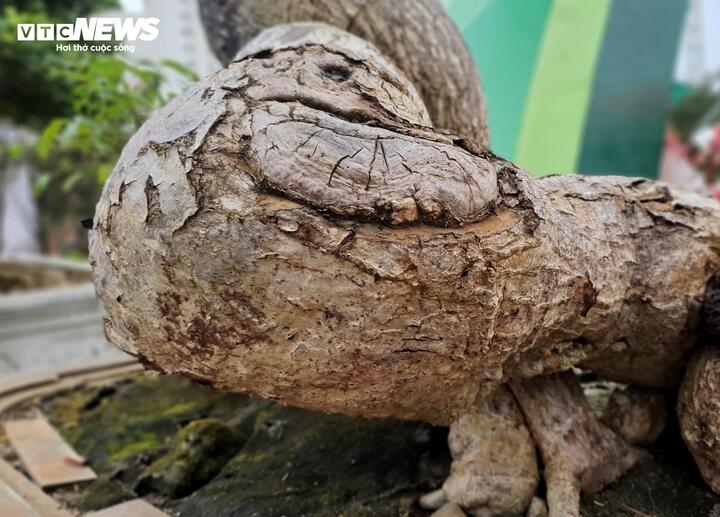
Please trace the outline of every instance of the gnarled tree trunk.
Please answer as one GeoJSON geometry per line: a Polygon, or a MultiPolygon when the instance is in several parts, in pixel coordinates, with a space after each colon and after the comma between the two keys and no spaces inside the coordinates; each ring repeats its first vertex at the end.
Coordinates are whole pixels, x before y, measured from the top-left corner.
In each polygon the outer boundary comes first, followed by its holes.
{"type": "Polygon", "coordinates": [[[690,362],[681,386],[678,398],[678,414],[682,435],[692,454],[704,479],[713,490],[720,493],[720,350],[716,347],[707,347],[697,351],[690,362]]]}
{"type": "Polygon", "coordinates": [[[470,406],[486,387],[514,378],[546,374],[580,364],[612,379],[652,387],[674,382],[695,339],[706,282],[718,266],[719,210],[714,202],[646,180],[568,176],[534,179],[512,164],[430,128],[428,114],[410,82],[367,43],[328,26],[289,25],[270,30],[226,69],[203,81],[155,115],[128,144],[98,206],[91,251],[100,293],[108,310],[108,333],[112,341],[166,370],[187,372],[228,389],[236,389],[306,407],[356,414],[416,418],[447,423],[470,406]]]}
{"type": "Polygon", "coordinates": [[[136,351],[164,370],[189,372],[218,385],[313,408],[368,415],[384,415],[447,422],[472,404],[484,384],[560,371],[579,363],[611,379],[657,387],[674,381],[693,342],[706,284],[717,267],[720,224],[716,203],[645,180],[568,176],[533,179],[515,166],[488,153],[469,150],[451,136],[431,130],[427,113],[412,85],[367,43],[329,27],[291,25],[274,29],[230,65],[157,113],[128,144],[98,206],[92,245],[95,273],[108,313],[108,332],[113,342],[136,351]]]}
{"type": "Polygon", "coordinates": [[[435,127],[447,129],[484,147],[488,146],[487,120],[481,83],[472,59],[462,37],[437,0],[206,0],[199,4],[208,39],[218,58],[225,64],[231,61],[239,50],[264,29],[293,22],[323,22],[347,31],[373,44],[396,64],[420,93],[435,127]]]}
{"type": "Polygon", "coordinates": [[[107,309],[106,332],[111,341],[162,371],[182,373],[217,386],[302,407],[365,416],[388,416],[448,424],[453,422],[460,479],[474,486],[472,494],[460,494],[451,481],[433,501],[474,505],[475,515],[529,504],[533,469],[516,461],[498,462],[492,474],[518,496],[515,500],[487,499],[488,487],[476,467],[497,450],[489,443],[466,441],[465,431],[506,425],[532,462],[529,434],[515,406],[487,398],[510,382],[545,463],[551,515],[576,515],[579,489],[597,489],[636,461],[634,452],[592,417],[573,376],[542,377],[580,365],[609,379],[650,387],[676,383],[699,336],[709,280],[720,270],[720,210],[716,202],[643,179],[562,176],[533,179],[515,165],[451,133],[439,131],[413,83],[371,44],[339,29],[320,24],[290,24],[271,28],[246,45],[230,64],[157,112],[127,144],[98,205],[90,245],[97,291],[107,309]],[[569,452],[547,469],[552,458],[569,444],[569,452]],[[575,403],[554,407],[553,396],[575,403]],[[467,419],[484,407],[487,418],[467,419]],[[513,471],[519,483],[505,482],[513,471]]]}

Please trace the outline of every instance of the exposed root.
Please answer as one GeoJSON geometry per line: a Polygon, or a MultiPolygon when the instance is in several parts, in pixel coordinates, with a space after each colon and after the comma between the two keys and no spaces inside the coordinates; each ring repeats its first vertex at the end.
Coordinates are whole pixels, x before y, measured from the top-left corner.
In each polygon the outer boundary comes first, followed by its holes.
{"type": "Polygon", "coordinates": [[[465,514],[462,510],[456,503],[448,502],[443,505],[443,506],[433,513],[431,517],[465,517],[465,514]]]}
{"type": "Polygon", "coordinates": [[[548,511],[546,502],[540,497],[533,497],[530,505],[526,513],[526,517],[548,517],[548,511]]]}
{"type": "Polygon", "coordinates": [[[595,492],[615,480],[638,461],[640,455],[618,436],[596,419],[585,398],[578,380],[571,372],[519,380],[511,383],[511,387],[521,407],[545,466],[545,475],[549,513],[552,517],[579,516],[580,491],[595,492]]]}
{"type": "Polygon", "coordinates": [[[458,505],[472,516],[518,515],[524,512],[535,493],[539,479],[534,444],[515,400],[507,388],[501,387],[492,396],[477,404],[476,412],[464,416],[451,425],[449,437],[449,445],[453,460],[451,472],[442,489],[427,495],[420,501],[426,507],[438,508],[448,501],[458,505]]]}
{"type": "Polygon", "coordinates": [[[634,445],[648,445],[656,441],[665,430],[667,417],[664,397],[659,390],[630,387],[624,389],[616,389],[611,394],[607,406],[602,414],[601,421],[618,434],[628,443],[634,445]]]}
{"type": "Polygon", "coordinates": [[[448,503],[447,495],[445,493],[442,488],[423,495],[419,500],[419,504],[421,508],[429,510],[437,510],[444,506],[444,505],[448,503]]]}
{"type": "Polygon", "coordinates": [[[697,351],[692,358],[682,383],[678,398],[677,409],[682,435],[704,479],[716,493],[720,493],[720,348],[705,348],[697,351]]]}

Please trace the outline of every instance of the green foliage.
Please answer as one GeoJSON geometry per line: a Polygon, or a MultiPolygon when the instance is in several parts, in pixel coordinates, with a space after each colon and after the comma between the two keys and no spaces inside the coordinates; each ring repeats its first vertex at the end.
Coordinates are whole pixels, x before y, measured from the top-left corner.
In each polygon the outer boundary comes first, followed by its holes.
{"type": "Polygon", "coordinates": [[[76,17],[82,17],[96,10],[113,8],[118,6],[117,0],[0,0],[0,10],[10,7],[27,12],[44,13],[57,19],[63,22],[70,22],[76,17]]]}
{"type": "Polygon", "coordinates": [[[8,118],[19,124],[35,128],[42,125],[49,117],[70,114],[71,104],[70,86],[65,78],[57,74],[58,70],[80,57],[76,54],[63,54],[55,52],[55,41],[16,41],[16,26],[20,23],[48,23],[48,16],[41,12],[21,12],[7,6],[0,17],[0,117],[8,118]]]}
{"type": "Polygon", "coordinates": [[[71,111],[70,85],[60,71],[66,66],[83,59],[82,55],[75,53],[59,53],[55,51],[56,41],[17,41],[17,23],[70,23],[77,17],[86,16],[98,9],[105,9],[117,6],[117,0],[0,0],[0,117],[9,119],[17,123],[34,128],[41,126],[51,117],[69,115],[71,111]]]}
{"type": "Polygon", "coordinates": [[[91,216],[102,186],[112,170],[124,145],[154,109],[165,104],[173,94],[166,92],[164,77],[180,72],[187,79],[197,79],[193,73],[172,62],[156,65],[148,63],[136,64],[115,55],[83,54],[84,58],[68,64],[57,71],[70,86],[71,115],[52,118],[45,126],[32,148],[39,174],[35,183],[35,189],[44,207],[55,207],[55,211],[86,217],[91,216]]]}
{"type": "Polygon", "coordinates": [[[82,219],[92,215],[103,184],[109,175],[126,142],[152,112],[166,103],[172,95],[168,88],[166,78],[173,77],[185,82],[197,80],[196,75],[176,62],[165,61],[158,64],[131,62],[119,55],[83,52],[56,52],[55,41],[17,41],[17,23],[70,23],[77,17],[89,16],[94,11],[116,6],[117,0],[0,0],[0,117],[35,131],[39,137],[30,143],[8,145],[0,151],[0,156],[12,160],[26,159],[33,162],[36,173],[34,189],[39,201],[43,233],[47,234],[57,222],[67,217],[82,219]]]}

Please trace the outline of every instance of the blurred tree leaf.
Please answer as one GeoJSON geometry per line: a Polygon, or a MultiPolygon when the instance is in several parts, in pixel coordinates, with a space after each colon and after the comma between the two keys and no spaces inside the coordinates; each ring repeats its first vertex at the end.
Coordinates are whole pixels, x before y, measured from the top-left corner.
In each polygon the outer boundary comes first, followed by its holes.
{"type": "Polygon", "coordinates": [[[46,160],[51,149],[58,134],[65,124],[66,120],[58,118],[51,121],[44,129],[40,138],[37,143],[36,148],[37,154],[40,159],[46,160]]]}
{"type": "Polygon", "coordinates": [[[50,181],[51,177],[48,173],[42,174],[37,177],[33,185],[34,193],[39,196],[44,192],[48,185],[50,181]]]}
{"type": "Polygon", "coordinates": [[[718,116],[708,118],[714,107],[720,104],[720,93],[708,83],[700,86],[689,93],[672,109],[670,116],[670,121],[680,137],[684,141],[688,141],[692,133],[700,127],[701,123],[713,123],[718,121],[718,116]]]}
{"type": "Polygon", "coordinates": [[[55,41],[16,41],[16,27],[18,23],[47,23],[49,18],[41,13],[22,12],[6,7],[0,16],[0,116],[20,124],[36,128],[44,124],[49,118],[70,114],[72,101],[69,84],[66,79],[55,75],[53,71],[64,66],[69,61],[77,58],[78,54],[62,54],[55,52],[55,41]]]}
{"type": "Polygon", "coordinates": [[[42,206],[54,216],[53,211],[73,214],[83,218],[91,215],[104,183],[112,170],[126,142],[153,111],[166,103],[173,93],[163,93],[167,89],[164,72],[165,67],[189,79],[195,74],[176,63],[159,65],[134,63],[116,55],[85,54],[85,59],[76,61],[62,69],[62,76],[70,85],[72,112],[66,116],[54,118],[47,123],[30,151],[36,162],[35,168],[40,171],[35,190],[39,193],[42,206]]]}
{"type": "Polygon", "coordinates": [[[194,82],[199,80],[199,76],[195,73],[182,65],[176,62],[171,60],[165,59],[159,63],[164,66],[171,69],[187,80],[194,82]]]}
{"type": "Polygon", "coordinates": [[[128,61],[119,55],[84,52],[57,52],[54,41],[17,41],[17,23],[67,23],[98,10],[117,6],[116,0],[0,0],[0,117],[36,131],[38,136],[33,142],[6,146],[0,153],[10,159],[30,159],[36,172],[34,191],[38,197],[41,210],[41,226],[47,229],[68,216],[82,218],[91,216],[103,185],[113,168],[125,143],[153,111],[166,103],[174,95],[168,86],[168,78],[181,85],[197,79],[196,74],[172,60],[158,63],[128,61]]]}
{"type": "Polygon", "coordinates": [[[62,22],[70,22],[76,17],[82,17],[94,11],[113,8],[119,6],[117,0],[0,0],[0,10],[8,7],[12,7],[19,11],[23,11],[46,14],[58,19],[62,22]]]}

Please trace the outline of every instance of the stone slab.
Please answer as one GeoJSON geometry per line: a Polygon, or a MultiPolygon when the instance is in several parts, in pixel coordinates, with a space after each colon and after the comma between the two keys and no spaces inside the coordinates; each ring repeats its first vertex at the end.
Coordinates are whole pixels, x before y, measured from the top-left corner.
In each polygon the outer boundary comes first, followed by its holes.
{"type": "Polygon", "coordinates": [[[94,480],[96,476],[93,470],[84,464],[84,460],[70,447],[50,424],[42,416],[38,418],[8,421],[4,425],[6,434],[32,479],[42,488],[54,487],[71,483],[94,480]]]}

